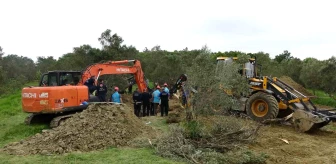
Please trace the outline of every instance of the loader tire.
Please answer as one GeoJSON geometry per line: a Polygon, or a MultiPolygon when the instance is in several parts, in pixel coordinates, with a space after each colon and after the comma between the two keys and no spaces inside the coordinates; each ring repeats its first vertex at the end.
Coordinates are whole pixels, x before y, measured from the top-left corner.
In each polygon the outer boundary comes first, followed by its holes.
{"type": "Polygon", "coordinates": [[[279,108],[278,103],[274,96],[273,95],[262,92],[257,92],[250,97],[247,102],[246,111],[247,115],[251,117],[252,119],[256,121],[261,122],[268,119],[275,119],[277,116],[279,112],[279,108]]]}

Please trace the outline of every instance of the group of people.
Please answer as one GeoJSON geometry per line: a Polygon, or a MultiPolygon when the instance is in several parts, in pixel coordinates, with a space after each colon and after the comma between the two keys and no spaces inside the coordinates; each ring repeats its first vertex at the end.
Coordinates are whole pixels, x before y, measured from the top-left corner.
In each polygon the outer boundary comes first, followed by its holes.
{"type": "MultiPolygon", "coordinates": [[[[164,87],[162,88],[156,83],[153,91],[149,91],[145,88],[142,93],[139,89],[137,89],[133,92],[134,114],[139,117],[141,117],[140,115],[142,112],[142,117],[149,116],[156,116],[159,110],[158,111],[159,107],[161,111],[161,116],[168,116],[169,106],[169,99],[170,95],[167,83],[164,83],[164,87]]],[[[95,79],[94,75],[92,77],[88,79],[85,83],[85,85],[87,85],[89,90],[89,94],[93,94],[98,97],[101,102],[106,102],[106,97],[108,89],[107,88],[102,79],[99,79],[98,84],[97,86],[94,85],[95,79]]],[[[111,102],[119,103],[123,103],[121,94],[119,93],[119,89],[118,87],[114,87],[114,91],[109,100],[111,102]]]]}
{"type": "Polygon", "coordinates": [[[161,111],[161,116],[168,116],[169,106],[169,98],[170,94],[169,92],[168,85],[165,83],[163,88],[159,87],[161,86],[157,84],[155,85],[155,89],[151,94],[146,88],[141,94],[139,89],[135,90],[133,93],[134,113],[136,116],[141,117],[140,113],[142,113],[142,117],[149,116],[156,116],[158,112],[159,107],[161,111]]]}

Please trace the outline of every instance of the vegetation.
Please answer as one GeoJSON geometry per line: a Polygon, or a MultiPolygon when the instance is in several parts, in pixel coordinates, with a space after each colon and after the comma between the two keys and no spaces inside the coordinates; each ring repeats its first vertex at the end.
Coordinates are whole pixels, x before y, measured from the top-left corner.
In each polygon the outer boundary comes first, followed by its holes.
{"type": "MultiPolygon", "coordinates": [[[[189,50],[188,48],[181,50],[170,51],[162,50],[159,44],[150,49],[146,48],[142,51],[137,50],[134,46],[123,44],[123,38],[116,33],[113,34],[111,30],[107,29],[99,37],[97,41],[101,43],[102,47],[101,49],[91,47],[90,45],[82,45],[73,48],[73,51],[66,53],[58,59],[51,56],[38,56],[36,64],[32,59],[14,54],[7,54],[5,57],[5,48],[0,48],[0,81],[2,85],[0,87],[0,95],[7,93],[11,93],[16,89],[21,88],[24,83],[39,79],[42,73],[52,70],[60,69],[67,70],[84,70],[88,65],[105,60],[114,60],[137,59],[141,61],[146,77],[152,81],[161,83],[166,82],[172,84],[180,74],[187,72],[187,68],[191,67],[197,56],[202,53],[202,49],[189,50]]],[[[321,61],[314,58],[307,58],[303,60],[293,57],[291,53],[286,50],[272,59],[269,54],[264,52],[252,53],[236,51],[212,52],[209,50],[208,54],[210,59],[215,63],[218,56],[235,56],[246,55],[257,58],[257,62],[262,65],[262,75],[273,76],[279,77],[285,75],[291,77],[293,80],[306,87],[315,90],[320,90],[329,94],[329,96],[336,92],[336,86],[332,84],[336,83],[336,57],[331,57],[330,59],[321,61]]],[[[124,81],[127,75],[116,75],[114,76],[107,76],[103,77],[110,86],[119,84],[120,88],[126,88],[128,84],[124,81]]]]}
{"type": "Polygon", "coordinates": [[[313,103],[324,105],[332,107],[336,107],[336,98],[335,96],[331,97],[327,94],[324,92],[320,90],[310,90],[310,92],[315,93],[313,94],[317,96],[317,98],[312,99],[313,103]]]}
{"type": "MultiPolygon", "coordinates": [[[[211,59],[210,52],[207,47],[203,47],[201,53],[193,61],[192,66],[187,69],[189,79],[187,87],[197,88],[197,94],[192,95],[192,107],[187,107],[187,112],[186,119],[178,126],[172,125],[169,133],[162,137],[157,144],[156,149],[157,153],[162,156],[179,160],[183,160],[190,163],[265,163],[266,157],[252,152],[246,153],[247,151],[244,146],[254,141],[259,127],[255,122],[250,122],[249,124],[245,124],[237,118],[219,115],[223,113],[229,114],[228,110],[238,106],[238,101],[232,101],[232,98],[239,98],[240,95],[248,92],[249,87],[242,76],[238,75],[239,64],[232,63],[228,64],[223,63],[217,67],[217,71],[213,71],[216,65],[211,59]],[[245,155],[249,158],[237,158],[245,155]],[[223,89],[227,91],[223,93],[223,89]]],[[[239,55],[242,60],[237,62],[245,61],[250,56],[246,55],[239,55]]]]}
{"type": "Polygon", "coordinates": [[[141,163],[152,163],[152,160],[159,164],[172,164],[176,163],[177,164],[181,162],[176,162],[168,160],[158,156],[154,155],[154,150],[146,148],[141,149],[127,148],[110,148],[104,151],[85,153],[73,153],[60,156],[44,156],[40,155],[28,156],[14,156],[4,155],[0,154],[1,163],[13,163],[17,164],[30,163],[44,163],[42,164],[49,163],[84,163],[82,164],[91,163],[107,163],[105,164],[116,163],[134,164],[141,163]]]}

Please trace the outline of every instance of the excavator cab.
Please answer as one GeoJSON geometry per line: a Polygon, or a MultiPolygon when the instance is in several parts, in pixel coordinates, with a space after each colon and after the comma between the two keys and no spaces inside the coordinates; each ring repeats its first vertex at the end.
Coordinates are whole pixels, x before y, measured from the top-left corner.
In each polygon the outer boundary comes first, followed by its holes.
{"type": "Polygon", "coordinates": [[[43,74],[40,81],[39,86],[59,86],[72,85],[76,85],[79,83],[81,76],[81,72],[79,71],[50,71],[47,73],[43,74]]]}

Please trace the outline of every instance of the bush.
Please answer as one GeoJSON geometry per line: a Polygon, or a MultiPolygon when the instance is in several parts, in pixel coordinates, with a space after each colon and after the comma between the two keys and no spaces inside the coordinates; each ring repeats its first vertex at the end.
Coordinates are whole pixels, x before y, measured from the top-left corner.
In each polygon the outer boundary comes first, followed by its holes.
{"type": "Polygon", "coordinates": [[[253,142],[256,136],[259,126],[254,126],[253,124],[242,121],[237,118],[224,116],[204,118],[199,120],[195,120],[188,122],[184,122],[182,126],[174,125],[170,125],[170,129],[169,133],[163,136],[157,143],[155,147],[157,153],[161,156],[191,163],[262,163],[266,160],[267,156],[263,155],[257,155],[252,152],[245,149],[244,146],[249,143],[253,142]]]}

